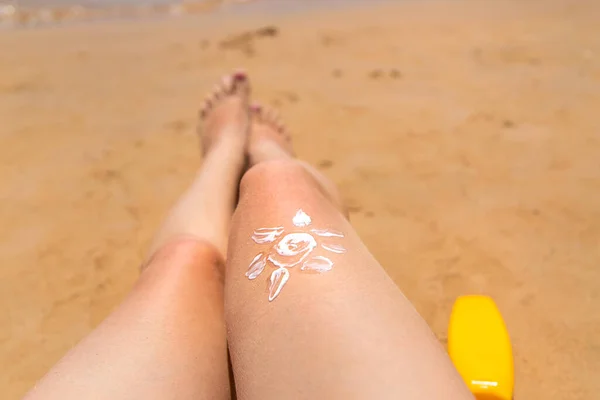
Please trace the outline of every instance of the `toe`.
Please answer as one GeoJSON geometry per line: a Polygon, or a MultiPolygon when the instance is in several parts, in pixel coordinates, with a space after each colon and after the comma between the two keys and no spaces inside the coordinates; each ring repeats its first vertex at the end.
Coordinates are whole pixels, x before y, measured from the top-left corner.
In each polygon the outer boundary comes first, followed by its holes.
{"type": "Polygon", "coordinates": [[[261,105],[257,104],[252,104],[250,107],[250,111],[252,114],[253,118],[257,119],[256,120],[256,121],[261,122],[263,121],[263,109],[261,105]]]}
{"type": "Polygon", "coordinates": [[[248,78],[245,72],[239,71],[230,76],[232,82],[232,93],[248,98],[250,91],[250,87],[248,78]]]}
{"type": "Polygon", "coordinates": [[[222,86],[219,84],[215,84],[213,88],[213,100],[215,100],[215,101],[220,99],[224,96],[224,92],[222,86]]]}
{"type": "Polygon", "coordinates": [[[206,96],[200,109],[200,116],[204,118],[212,108],[212,96],[208,95],[210,96],[206,96]]]}
{"type": "Polygon", "coordinates": [[[222,92],[228,95],[232,94],[233,92],[234,85],[233,84],[233,79],[231,75],[227,75],[223,77],[222,77],[220,86],[222,92]]]}

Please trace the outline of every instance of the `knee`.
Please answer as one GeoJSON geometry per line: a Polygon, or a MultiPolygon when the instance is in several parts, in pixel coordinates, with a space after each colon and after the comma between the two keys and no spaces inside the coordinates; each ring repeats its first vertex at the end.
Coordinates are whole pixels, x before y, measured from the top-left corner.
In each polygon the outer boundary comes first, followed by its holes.
{"type": "Polygon", "coordinates": [[[295,160],[277,160],[260,163],[250,168],[244,175],[240,184],[240,198],[251,196],[256,197],[266,194],[272,196],[284,194],[290,194],[294,192],[301,191],[311,190],[314,185],[303,166],[295,160]]]}
{"type": "Polygon", "coordinates": [[[208,242],[194,237],[185,236],[176,238],[162,245],[148,260],[142,268],[142,271],[153,269],[166,269],[173,270],[193,268],[203,271],[210,275],[216,274],[222,280],[224,260],[217,248],[208,242]]]}

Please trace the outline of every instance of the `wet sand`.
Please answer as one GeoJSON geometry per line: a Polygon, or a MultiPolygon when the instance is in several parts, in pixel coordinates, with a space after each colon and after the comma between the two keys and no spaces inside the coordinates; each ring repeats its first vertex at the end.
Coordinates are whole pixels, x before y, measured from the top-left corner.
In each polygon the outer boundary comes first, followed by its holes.
{"type": "Polygon", "coordinates": [[[371,250],[424,316],[441,341],[445,340],[447,320],[455,297],[477,292],[493,296],[504,315],[514,343],[517,381],[516,399],[595,399],[600,391],[600,101],[600,2],[474,1],[393,3],[362,10],[315,11],[295,16],[203,17],[136,23],[110,23],[0,32],[0,68],[0,177],[2,184],[0,219],[0,390],[3,399],[17,399],[71,347],[99,323],[126,294],[138,275],[138,266],[154,230],[171,203],[185,187],[200,164],[194,128],[197,107],[217,76],[237,66],[245,66],[253,79],[255,98],[278,107],[292,129],[298,154],[318,166],[339,185],[350,208],[353,223],[371,250]]]}

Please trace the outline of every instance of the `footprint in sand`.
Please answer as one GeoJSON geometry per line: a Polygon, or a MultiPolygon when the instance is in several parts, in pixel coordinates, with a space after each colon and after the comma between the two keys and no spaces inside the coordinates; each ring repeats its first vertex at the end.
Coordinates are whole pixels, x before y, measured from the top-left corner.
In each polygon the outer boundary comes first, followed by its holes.
{"type": "Polygon", "coordinates": [[[324,159],[326,160],[322,160],[318,163],[318,167],[321,169],[327,169],[333,166],[335,164],[330,160],[324,159]]]}
{"type": "Polygon", "coordinates": [[[269,38],[276,38],[279,34],[279,28],[275,26],[266,26],[252,31],[248,31],[238,34],[230,36],[220,41],[219,46],[221,49],[230,50],[236,50],[240,51],[248,57],[252,57],[256,53],[255,44],[256,39],[269,38]]]}
{"type": "Polygon", "coordinates": [[[380,68],[370,71],[368,75],[370,79],[374,79],[374,80],[383,78],[400,79],[402,78],[402,72],[395,68],[393,68],[389,70],[379,69],[380,68]]]}

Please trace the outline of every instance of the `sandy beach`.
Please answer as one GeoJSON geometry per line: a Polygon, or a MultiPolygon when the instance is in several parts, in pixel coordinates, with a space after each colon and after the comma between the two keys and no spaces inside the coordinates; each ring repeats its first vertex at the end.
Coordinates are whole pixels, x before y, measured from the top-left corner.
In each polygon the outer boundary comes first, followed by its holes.
{"type": "Polygon", "coordinates": [[[444,343],[451,306],[458,295],[478,293],[492,296],[503,313],[513,341],[516,371],[516,399],[596,399],[600,390],[600,70],[600,3],[592,1],[399,1],[357,8],[318,9],[296,13],[213,14],[153,21],[95,23],[0,31],[0,184],[0,398],[17,400],[71,347],[94,328],[116,306],[136,280],[140,261],[159,222],[201,163],[194,129],[198,105],[217,77],[239,66],[250,72],[254,98],[279,108],[291,129],[299,157],[313,163],[338,184],[351,211],[351,220],[370,249],[444,343]]]}

